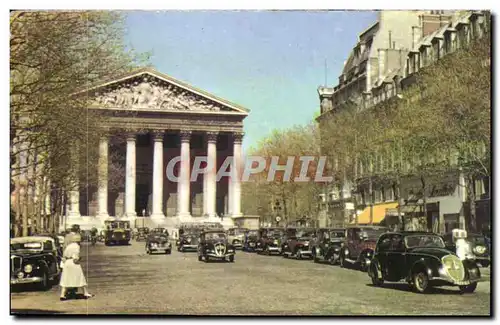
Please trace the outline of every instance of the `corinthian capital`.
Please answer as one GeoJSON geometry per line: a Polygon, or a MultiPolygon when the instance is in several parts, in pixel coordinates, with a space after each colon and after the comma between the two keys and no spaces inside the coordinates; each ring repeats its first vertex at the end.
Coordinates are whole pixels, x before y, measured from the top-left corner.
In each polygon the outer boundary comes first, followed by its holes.
{"type": "Polygon", "coordinates": [[[191,138],[192,132],[193,131],[185,130],[181,130],[179,134],[180,134],[181,140],[181,142],[189,142],[191,138]]]}
{"type": "Polygon", "coordinates": [[[218,137],[218,132],[206,132],[207,137],[207,141],[210,142],[216,142],[218,137]]]}
{"type": "Polygon", "coordinates": [[[234,134],[233,132],[232,138],[233,136],[233,141],[234,143],[238,143],[241,144],[244,136],[244,133],[242,132],[235,132],[234,134]]]}
{"type": "Polygon", "coordinates": [[[152,136],[154,141],[162,141],[164,136],[164,131],[154,130],[152,131],[151,132],[152,136]]]}

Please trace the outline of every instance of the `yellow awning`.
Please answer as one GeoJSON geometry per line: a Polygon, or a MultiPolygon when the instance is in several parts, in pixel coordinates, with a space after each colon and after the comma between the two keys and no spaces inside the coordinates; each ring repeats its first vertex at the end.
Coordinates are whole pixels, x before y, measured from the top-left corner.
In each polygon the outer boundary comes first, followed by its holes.
{"type": "MultiPolygon", "coordinates": [[[[398,204],[397,202],[393,203],[389,203],[377,204],[373,206],[373,224],[379,224],[386,216],[386,210],[389,209],[393,209],[397,208],[398,204]]],[[[366,207],[363,211],[358,217],[358,224],[370,224],[370,207],[366,207]]]]}

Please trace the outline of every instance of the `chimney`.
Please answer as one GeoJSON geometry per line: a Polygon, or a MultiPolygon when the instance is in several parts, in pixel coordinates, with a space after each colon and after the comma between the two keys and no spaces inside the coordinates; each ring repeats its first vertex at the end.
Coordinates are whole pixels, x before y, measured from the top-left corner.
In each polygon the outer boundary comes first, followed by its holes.
{"type": "Polygon", "coordinates": [[[412,26],[412,49],[416,49],[415,48],[420,39],[419,31],[415,29],[419,29],[421,27],[416,26],[412,26]]]}

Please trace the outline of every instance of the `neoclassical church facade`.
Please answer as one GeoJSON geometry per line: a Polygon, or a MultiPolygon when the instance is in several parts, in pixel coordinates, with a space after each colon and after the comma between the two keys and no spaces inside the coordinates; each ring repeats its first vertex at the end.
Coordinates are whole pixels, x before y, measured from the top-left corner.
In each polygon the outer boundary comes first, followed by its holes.
{"type": "MultiPolygon", "coordinates": [[[[109,136],[101,137],[99,142],[98,185],[94,193],[71,192],[67,214],[60,227],[78,223],[85,228],[92,226],[100,227],[106,219],[131,220],[132,226],[141,227],[165,226],[174,227],[181,222],[202,221],[218,221],[228,226],[233,225],[235,220],[242,217],[241,206],[241,184],[238,177],[223,177],[217,181],[216,173],[228,156],[234,157],[232,166],[241,166],[242,162],[243,121],[249,114],[248,110],[149,68],[144,68],[110,81],[104,82],[82,92],[91,97],[91,109],[101,110],[106,117],[102,126],[110,130],[109,136]],[[108,177],[109,160],[112,156],[124,156],[124,184],[118,184],[118,189],[111,190],[109,185],[111,181],[108,177]],[[213,168],[193,181],[190,179],[194,161],[197,156],[204,156],[213,168]],[[176,157],[180,160],[176,165],[177,182],[167,178],[166,171],[169,162],[176,157]],[[126,143],[115,144],[112,134],[126,135],[126,143]]],[[[230,172],[237,172],[237,167],[233,167],[230,172]]]]}

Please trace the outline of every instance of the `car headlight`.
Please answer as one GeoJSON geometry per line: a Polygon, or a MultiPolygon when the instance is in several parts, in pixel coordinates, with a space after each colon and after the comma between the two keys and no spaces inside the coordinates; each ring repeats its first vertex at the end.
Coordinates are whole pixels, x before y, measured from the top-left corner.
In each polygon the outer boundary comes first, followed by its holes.
{"type": "Polygon", "coordinates": [[[187,243],[191,243],[191,238],[187,238],[187,243]]]}
{"type": "Polygon", "coordinates": [[[308,246],[309,245],[309,241],[305,241],[303,245],[306,246],[308,246]]]}
{"type": "Polygon", "coordinates": [[[21,279],[24,277],[24,273],[23,272],[19,272],[17,275],[18,278],[21,279]]]}
{"type": "Polygon", "coordinates": [[[274,243],[276,245],[278,245],[278,240],[274,240],[273,244],[274,243]]]}
{"type": "Polygon", "coordinates": [[[24,267],[24,272],[29,273],[31,273],[33,269],[32,265],[29,264],[24,267]]]}
{"type": "Polygon", "coordinates": [[[232,253],[233,251],[234,250],[230,249],[229,248],[228,253],[232,253]]]}
{"type": "Polygon", "coordinates": [[[474,252],[478,254],[482,254],[485,253],[486,249],[486,247],[484,246],[477,246],[473,249],[473,253],[474,252]]]}

